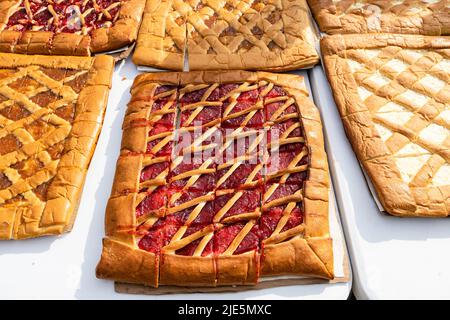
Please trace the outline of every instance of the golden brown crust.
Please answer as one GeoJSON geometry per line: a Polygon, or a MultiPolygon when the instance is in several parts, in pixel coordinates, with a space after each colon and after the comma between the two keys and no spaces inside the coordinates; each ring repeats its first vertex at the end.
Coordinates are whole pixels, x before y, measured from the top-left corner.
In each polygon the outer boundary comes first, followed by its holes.
{"type": "Polygon", "coordinates": [[[330,34],[339,34],[382,33],[416,34],[431,35],[450,35],[450,11],[447,0],[429,1],[400,1],[400,3],[386,0],[382,1],[372,1],[368,0],[356,2],[351,1],[313,0],[308,0],[308,3],[314,16],[320,27],[321,31],[330,34]]]}
{"type": "Polygon", "coordinates": [[[164,254],[161,256],[160,269],[159,271],[160,277],[159,285],[170,285],[196,287],[212,287],[216,286],[216,263],[214,257],[199,257],[183,256],[171,254],[164,254]]]}
{"type": "MultiPolygon", "coordinates": [[[[159,268],[159,282],[151,285],[202,286],[251,285],[257,284],[261,275],[305,275],[333,279],[333,255],[328,223],[328,203],[329,183],[327,159],[325,154],[321,123],[319,112],[307,97],[307,91],[303,78],[294,75],[274,74],[263,72],[231,71],[226,72],[196,71],[187,73],[152,73],[139,75],[135,80],[131,89],[132,95],[124,120],[121,155],[117,163],[115,179],[106,212],[106,238],[125,243],[132,253],[129,264],[133,262],[135,252],[140,250],[137,243],[143,238],[138,230],[149,230],[144,225],[151,227],[162,216],[160,212],[152,212],[144,217],[140,216],[136,217],[136,209],[146,195],[167,184],[168,178],[145,180],[147,191],[141,192],[144,182],[139,181],[140,170],[152,161],[170,161],[162,157],[146,154],[149,130],[152,126],[150,119],[156,115],[151,113],[152,101],[163,95],[166,99],[165,104],[182,95],[187,86],[198,86],[249,82],[261,87],[269,84],[281,86],[298,107],[297,116],[304,128],[307,150],[305,154],[309,154],[308,177],[301,194],[294,200],[302,204],[303,223],[290,231],[298,233],[285,238],[266,243],[260,248],[236,254],[236,250],[247,236],[254,236],[259,223],[256,219],[261,214],[259,207],[244,222],[238,221],[238,232],[223,253],[204,253],[208,243],[214,247],[218,245],[215,237],[221,229],[230,227],[226,221],[215,216],[212,223],[190,232],[185,232],[193,226],[188,223],[171,230],[175,233],[168,244],[162,245],[158,266],[152,266],[159,268]],[[199,241],[194,254],[186,256],[179,254],[178,250],[195,240],[199,241]],[[178,86],[177,94],[169,86],[178,86]],[[162,91],[160,86],[167,86],[162,91]],[[295,255],[293,261],[292,251],[295,255]]],[[[234,189],[219,190],[194,199],[201,211],[205,202],[215,197],[231,193],[238,194],[234,189]]],[[[181,212],[182,204],[166,208],[166,217],[181,212]]],[[[107,278],[128,282],[126,270],[122,270],[118,279],[112,272],[107,278]]],[[[228,200],[224,207],[228,207],[228,203],[237,200],[228,200]]],[[[120,261],[124,266],[129,262],[120,261]]],[[[215,125],[207,130],[216,129],[215,125]]],[[[187,132],[193,128],[184,128],[187,132]]],[[[224,230],[224,234],[232,231],[224,230]]]]}
{"type": "Polygon", "coordinates": [[[121,242],[106,238],[103,241],[103,249],[100,261],[96,269],[96,274],[98,278],[107,279],[113,279],[130,283],[137,283],[152,286],[156,286],[158,282],[158,270],[159,257],[151,253],[141,250],[136,249],[121,242]]]}
{"type": "Polygon", "coordinates": [[[258,252],[254,251],[251,251],[246,253],[237,255],[221,256],[217,257],[217,285],[256,285],[258,282],[260,274],[260,257],[258,252]]]}
{"type": "Polygon", "coordinates": [[[45,31],[27,31],[23,32],[7,30],[5,28],[10,16],[20,1],[17,0],[13,1],[3,1],[0,5],[1,14],[0,15],[0,51],[4,52],[28,54],[65,55],[88,56],[92,53],[98,53],[122,48],[134,42],[136,38],[142,15],[144,10],[145,0],[127,0],[123,1],[117,19],[111,27],[95,29],[90,35],[86,35],[71,33],[60,33],[45,31]]]}
{"type": "Polygon", "coordinates": [[[92,58],[50,56],[27,56],[12,54],[0,54],[0,69],[11,70],[10,76],[2,79],[9,83],[24,76],[19,73],[26,69],[31,80],[36,78],[40,85],[56,92],[60,95],[46,105],[40,106],[39,100],[34,100],[34,93],[29,93],[24,96],[18,94],[22,87],[6,92],[6,104],[13,100],[33,110],[31,114],[14,122],[6,118],[3,119],[4,125],[1,133],[2,137],[13,134],[23,141],[17,150],[3,155],[0,160],[2,172],[7,174],[12,185],[0,191],[3,215],[0,229],[1,239],[21,239],[50,234],[57,234],[71,230],[74,220],[86,174],[102,124],[110,87],[114,62],[111,57],[103,56],[92,58]],[[28,132],[28,125],[40,120],[42,116],[58,127],[50,134],[35,140],[28,132]],[[37,171],[30,177],[24,178],[15,170],[20,170],[20,161],[31,161],[34,157],[38,158],[44,166],[43,170],[37,171]],[[52,109],[59,105],[63,106],[74,103],[73,120],[66,120],[52,109]],[[77,73],[85,75],[84,86],[79,90],[75,87],[69,87],[70,80],[77,77],[77,73]],[[50,149],[56,146],[60,141],[64,142],[65,150],[59,158],[52,158],[50,149]],[[47,186],[44,200],[33,195],[37,187],[44,183],[47,186]],[[63,73],[53,78],[52,73],[58,74],[59,70],[76,73],[72,77],[63,73]],[[15,197],[25,197],[16,204],[7,204],[15,197]]]}
{"type": "MultiPolygon", "coordinates": [[[[197,3],[195,8],[186,2],[170,0],[149,0],[147,4],[138,38],[136,51],[133,59],[136,64],[175,70],[183,70],[185,54],[188,58],[189,70],[229,70],[238,69],[284,71],[313,66],[318,62],[319,58],[314,48],[315,36],[310,25],[307,6],[305,0],[281,1],[275,4],[265,1],[249,6],[248,4],[238,5],[233,9],[223,8],[223,4],[215,0],[204,0],[197,3]],[[243,18],[236,19],[236,14],[243,18]]],[[[226,6],[233,6],[230,2],[226,6]]]]}
{"type": "Polygon", "coordinates": [[[321,44],[326,72],[347,134],[360,161],[369,175],[384,209],[392,215],[405,216],[448,216],[450,212],[448,204],[448,180],[434,182],[439,170],[449,165],[449,152],[448,124],[443,116],[443,112],[448,112],[448,105],[444,97],[448,97],[450,93],[450,77],[445,65],[450,56],[450,38],[440,37],[376,34],[378,35],[350,35],[325,37],[321,44]],[[430,127],[442,130],[444,138],[439,145],[433,142],[441,137],[435,132],[425,136],[422,131],[430,127]],[[375,56],[369,59],[366,52],[357,49],[373,50],[375,56]],[[409,160],[419,162],[418,166],[413,166],[409,160]],[[373,77],[382,78],[381,82],[375,82],[373,77]],[[397,120],[391,120],[390,115],[397,116],[397,120]],[[358,70],[351,70],[350,63],[358,70]],[[407,148],[416,148],[414,152],[407,148]]]}
{"type": "Polygon", "coordinates": [[[181,1],[176,2],[171,0],[147,0],[136,44],[136,49],[133,58],[133,62],[138,65],[144,65],[158,67],[171,70],[183,70],[186,39],[186,28],[183,7],[187,6],[181,1]]]}
{"type": "Polygon", "coordinates": [[[264,246],[264,254],[262,258],[262,274],[268,276],[272,276],[289,274],[293,274],[309,276],[316,276],[329,279],[333,279],[333,260],[332,251],[328,249],[332,247],[332,242],[331,238],[319,238],[303,239],[297,237],[285,242],[274,244],[269,244],[264,246]]]}

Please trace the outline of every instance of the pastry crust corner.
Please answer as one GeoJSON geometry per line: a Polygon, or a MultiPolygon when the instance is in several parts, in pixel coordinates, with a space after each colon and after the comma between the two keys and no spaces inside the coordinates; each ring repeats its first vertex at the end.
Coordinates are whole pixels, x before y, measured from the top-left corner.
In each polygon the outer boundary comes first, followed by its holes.
{"type": "Polygon", "coordinates": [[[137,249],[116,240],[108,238],[103,238],[103,248],[100,261],[96,268],[96,277],[103,279],[112,279],[117,281],[121,281],[129,283],[135,283],[158,287],[158,271],[159,257],[152,253],[137,249]]]}

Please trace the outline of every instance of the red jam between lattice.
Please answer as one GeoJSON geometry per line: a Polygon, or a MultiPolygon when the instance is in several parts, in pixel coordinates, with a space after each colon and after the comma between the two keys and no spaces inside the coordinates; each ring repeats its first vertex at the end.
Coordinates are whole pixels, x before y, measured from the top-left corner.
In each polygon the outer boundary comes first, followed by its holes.
{"type": "MultiPolygon", "coordinates": [[[[145,196],[136,208],[136,217],[153,217],[153,223],[142,225],[144,229],[140,228],[138,244],[141,249],[158,254],[173,254],[187,256],[199,255],[203,257],[227,255],[235,255],[261,251],[263,241],[275,241],[279,238],[288,239],[298,234],[292,231],[303,222],[301,197],[304,183],[307,178],[308,152],[298,109],[294,101],[283,88],[264,82],[186,86],[178,88],[177,101],[166,98],[143,99],[150,102],[153,120],[149,121],[147,149],[146,157],[163,161],[143,166],[140,178],[141,185],[166,173],[163,186],[144,188],[145,196]],[[187,237],[195,239],[174,250],[174,244],[183,243],[187,237]],[[207,234],[211,235],[207,243],[202,240],[207,234]],[[197,249],[200,244],[204,245],[201,252],[197,249]],[[154,117],[158,112],[164,116],[154,117]],[[160,112],[165,108],[171,112],[160,112]],[[293,234],[283,236],[285,232],[293,234]]],[[[174,87],[158,86],[155,95],[170,91],[174,87]]]]}

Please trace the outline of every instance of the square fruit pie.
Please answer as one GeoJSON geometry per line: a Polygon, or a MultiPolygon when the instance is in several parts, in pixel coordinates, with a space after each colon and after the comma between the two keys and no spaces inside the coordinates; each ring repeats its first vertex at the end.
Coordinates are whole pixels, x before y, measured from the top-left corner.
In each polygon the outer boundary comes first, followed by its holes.
{"type": "Polygon", "coordinates": [[[308,98],[303,78],[295,75],[280,75],[261,72],[232,71],[226,72],[199,72],[143,74],[136,78],[131,90],[132,96],[124,119],[122,145],[111,195],[106,210],[106,237],[103,242],[103,251],[97,270],[97,277],[157,287],[163,285],[209,287],[232,285],[255,285],[263,277],[285,275],[333,279],[333,264],[332,241],[329,234],[328,217],[329,176],[319,113],[308,98]]]}
{"type": "Polygon", "coordinates": [[[70,231],[73,225],[86,174],[101,128],[109,92],[114,62],[112,57],[101,55],[95,57],[31,56],[1,53],[0,58],[0,239],[21,239],[70,231]]]}
{"type": "Polygon", "coordinates": [[[385,210],[392,215],[405,216],[426,216],[431,217],[448,216],[450,212],[450,38],[412,35],[368,34],[366,35],[338,35],[325,37],[321,43],[327,75],[348,136],[359,159],[372,181],[379,199],[385,210]]]}
{"type": "Polygon", "coordinates": [[[386,0],[308,0],[309,5],[322,32],[330,34],[367,33],[388,33],[411,34],[436,35],[450,35],[450,4],[449,0],[398,0],[394,1],[386,0]]]}
{"type": "Polygon", "coordinates": [[[191,1],[173,0],[147,0],[142,25],[139,31],[136,50],[133,59],[136,64],[175,70],[183,70],[185,57],[189,64],[189,70],[222,70],[235,69],[284,71],[313,66],[319,61],[315,46],[317,38],[313,31],[308,7],[305,0],[247,0],[243,1],[233,0],[216,1],[212,0],[195,0],[191,1]]]}
{"type": "Polygon", "coordinates": [[[145,0],[1,0],[0,5],[0,51],[25,54],[80,55],[88,56],[92,53],[103,52],[122,48],[132,43],[136,38],[145,3],[145,0]]]}

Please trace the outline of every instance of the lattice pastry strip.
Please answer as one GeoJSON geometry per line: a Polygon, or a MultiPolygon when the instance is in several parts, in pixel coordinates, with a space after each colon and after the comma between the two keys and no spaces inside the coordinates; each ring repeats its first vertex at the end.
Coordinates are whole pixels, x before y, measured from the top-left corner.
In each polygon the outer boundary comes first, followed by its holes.
{"type": "Polygon", "coordinates": [[[180,127],[190,127],[194,126],[209,127],[220,124],[221,120],[222,109],[221,86],[217,83],[210,85],[206,84],[192,85],[188,85],[180,89],[180,97],[179,97],[181,117],[180,122],[180,127]]]}
{"type": "Polygon", "coordinates": [[[303,223],[303,213],[301,207],[301,203],[287,199],[286,201],[280,205],[272,207],[266,211],[264,211],[261,217],[259,226],[264,245],[265,244],[274,244],[281,243],[294,237],[298,237],[302,238],[304,236],[305,226],[303,223]]]}
{"type": "Polygon", "coordinates": [[[222,129],[223,144],[217,153],[220,161],[217,167],[217,189],[221,190],[226,189],[251,188],[258,186],[262,183],[262,162],[264,155],[266,139],[265,130],[257,129],[236,128],[238,129],[222,129]]]}
{"type": "Polygon", "coordinates": [[[318,56],[314,49],[315,36],[311,29],[306,2],[302,0],[290,1],[244,1],[239,2],[230,0],[220,2],[207,0],[185,2],[176,0],[166,0],[162,1],[150,0],[147,4],[142,26],[139,33],[138,44],[134,59],[137,64],[151,65],[167,69],[183,70],[185,54],[187,55],[190,70],[247,69],[260,69],[289,70],[314,65],[318,60],[318,56]]]}
{"type": "MultiPolygon", "coordinates": [[[[60,107],[76,101],[77,95],[70,86],[62,84],[41,72],[38,66],[31,66],[23,68],[19,68],[19,72],[12,77],[9,77],[2,80],[2,87],[0,94],[7,99],[4,103],[12,106],[19,105],[19,108],[5,110],[5,114],[14,120],[6,119],[2,122],[2,129],[0,129],[0,136],[4,136],[18,128],[25,126],[40,118],[46,119],[45,117],[55,111],[60,107]],[[46,100],[45,107],[39,105],[40,100],[35,98],[41,93],[47,93],[51,92],[52,97],[46,100]],[[34,86],[42,86],[37,88],[22,92],[16,91],[22,88],[34,88],[34,86]]],[[[85,75],[87,71],[84,70],[75,76],[81,76],[85,75]]],[[[63,79],[64,73],[68,71],[63,71],[63,79]]],[[[56,115],[50,115],[54,118],[56,115]]]]}
{"type": "Polygon", "coordinates": [[[331,34],[339,34],[384,33],[438,35],[448,35],[450,32],[448,25],[449,19],[449,5],[447,0],[420,1],[416,0],[384,1],[371,1],[367,0],[359,1],[348,1],[340,0],[336,1],[314,0],[307,0],[322,31],[331,34]]]}
{"type": "Polygon", "coordinates": [[[229,91],[224,98],[223,112],[222,117],[222,127],[227,128],[261,127],[264,122],[263,106],[258,90],[258,83],[251,83],[245,82],[241,84],[235,84],[234,87],[228,88],[229,91]]]}

